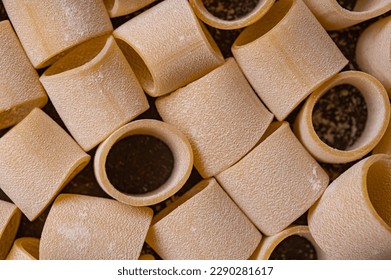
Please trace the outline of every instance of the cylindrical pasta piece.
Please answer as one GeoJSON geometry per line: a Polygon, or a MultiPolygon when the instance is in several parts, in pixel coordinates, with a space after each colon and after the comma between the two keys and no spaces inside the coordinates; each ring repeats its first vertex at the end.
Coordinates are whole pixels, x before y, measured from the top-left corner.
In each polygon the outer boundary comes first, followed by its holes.
{"type": "Polygon", "coordinates": [[[164,259],[248,259],[254,251],[262,238],[261,234],[222,189],[214,178],[200,182],[189,191],[155,216],[145,241],[164,259]]]}
{"type": "Polygon", "coordinates": [[[250,259],[257,260],[268,260],[271,256],[276,247],[287,238],[296,235],[306,239],[311,243],[315,250],[316,255],[318,259],[322,259],[326,258],[324,253],[314,240],[309,230],[308,226],[292,226],[274,235],[265,237],[262,240],[260,244],[250,259]]]}
{"type": "Polygon", "coordinates": [[[39,258],[45,260],[106,260],[110,259],[123,260],[136,260],[139,258],[144,241],[146,235],[153,215],[152,209],[144,207],[134,207],[120,203],[111,199],[70,194],[61,194],[55,201],[50,211],[44,226],[40,243],[39,258]]]}
{"type": "Polygon", "coordinates": [[[0,187],[15,204],[27,217],[31,221],[39,216],[67,183],[86,166],[90,158],[64,130],[40,109],[34,108],[30,114],[1,138],[0,139],[0,174],[1,182],[0,187]]]}
{"type": "Polygon", "coordinates": [[[244,16],[234,20],[225,20],[217,17],[210,13],[204,5],[203,0],[189,0],[197,16],[204,22],[209,25],[219,29],[223,29],[227,30],[238,29],[243,28],[252,24],[259,20],[272,6],[276,0],[259,0],[258,3],[254,9],[244,16]]]}
{"type": "Polygon", "coordinates": [[[16,239],[6,259],[9,260],[38,260],[39,258],[39,246],[40,240],[37,238],[27,237],[24,237],[16,239]]]}
{"type": "Polygon", "coordinates": [[[194,14],[187,0],[166,0],[125,23],[114,31],[114,35],[129,61],[144,89],[150,95],[156,97],[169,93],[203,76],[224,62],[222,55],[213,39],[194,14]]]}
{"type": "Polygon", "coordinates": [[[50,65],[71,48],[89,39],[109,33],[113,30],[106,8],[102,0],[38,0],[33,1],[29,0],[2,0],[3,4],[15,30],[30,60],[35,68],[43,68],[50,65]]]}
{"type": "Polygon", "coordinates": [[[41,84],[40,84],[38,75],[32,66],[11,26],[10,21],[0,21],[0,86],[1,90],[0,99],[0,129],[9,127],[17,123],[30,113],[31,110],[36,107],[43,107],[47,101],[47,96],[41,84]]]}
{"type": "Polygon", "coordinates": [[[295,124],[295,133],[302,143],[315,158],[320,161],[330,163],[347,163],[361,158],[371,151],[377,144],[385,133],[390,117],[390,106],[388,97],[386,91],[379,81],[370,75],[363,72],[355,71],[348,71],[339,74],[326,82],[309,97],[297,117],[295,124]],[[334,87],[343,84],[347,84],[352,85],[360,91],[366,102],[368,114],[364,130],[359,138],[353,145],[344,150],[340,150],[332,147],[323,142],[316,133],[313,125],[312,116],[314,107],[318,100],[329,90],[334,87]]]}
{"type": "Polygon", "coordinates": [[[155,1],[156,0],[104,0],[104,2],[111,18],[122,16],[132,13],[141,9],[145,7],[155,1]]]}
{"type": "Polygon", "coordinates": [[[73,137],[85,151],[89,151],[103,141],[114,131],[148,109],[149,105],[146,97],[132,69],[112,36],[108,37],[101,37],[90,41],[76,48],[66,56],[62,58],[45,72],[40,79],[48,94],[51,101],[73,137]]]}
{"type": "Polygon", "coordinates": [[[280,0],[274,4],[267,14],[256,23],[244,30],[235,42],[232,48],[233,54],[245,75],[261,99],[278,120],[283,120],[315,89],[326,80],[340,71],[348,62],[332,40],[310,11],[301,0],[280,0]]]}
{"type": "Polygon", "coordinates": [[[303,147],[290,129],[287,122],[273,123],[266,133],[263,141],[248,154],[236,164],[216,176],[220,184],[235,202],[259,229],[264,235],[274,235],[288,226],[308,210],[322,194],[327,186],[329,181],[328,175],[303,147]]]}
{"type": "Polygon", "coordinates": [[[173,126],[163,122],[155,120],[139,120],[130,123],[122,127],[109,136],[99,147],[95,155],[94,164],[94,169],[96,178],[99,184],[106,193],[117,200],[123,203],[135,206],[145,206],[159,203],[173,195],[183,186],[189,177],[193,166],[193,153],[189,142],[185,136],[173,126]],[[110,182],[106,172],[106,159],[112,147],[121,140],[132,135],[147,135],[155,137],[165,143],[169,148],[173,154],[174,164],[170,177],[159,187],[153,191],[142,194],[128,194],[120,191],[110,182]]]}
{"type": "Polygon", "coordinates": [[[310,209],[308,218],[309,228],[314,239],[330,259],[391,259],[391,157],[384,155],[374,155],[363,160],[353,166],[334,181],[327,189],[319,201],[310,209]]]}
{"type": "Polygon", "coordinates": [[[339,4],[337,0],[303,0],[311,10],[326,30],[336,30],[346,28],[378,16],[389,11],[391,8],[391,0],[357,0],[352,11],[344,8],[339,4]]]}
{"type": "Polygon", "coordinates": [[[0,260],[4,260],[7,256],[7,255],[11,248],[19,226],[21,218],[21,212],[14,204],[4,201],[0,200],[0,260]]]}
{"type": "Polygon", "coordinates": [[[223,171],[235,163],[252,149],[260,139],[274,117],[265,107],[257,97],[233,58],[229,58],[224,64],[198,80],[166,96],[159,98],[156,102],[156,106],[164,121],[174,125],[186,135],[191,143],[195,154],[194,165],[204,178],[208,178],[223,171]]]}
{"type": "Polygon", "coordinates": [[[389,74],[391,71],[391,51],[390,53],[391,45],[391,15],[374,23],[361,34],[356,46],[356,61],[361,69],[377,78],[387,90],[389,97],[391,97],[391,78],[389,74]]]}

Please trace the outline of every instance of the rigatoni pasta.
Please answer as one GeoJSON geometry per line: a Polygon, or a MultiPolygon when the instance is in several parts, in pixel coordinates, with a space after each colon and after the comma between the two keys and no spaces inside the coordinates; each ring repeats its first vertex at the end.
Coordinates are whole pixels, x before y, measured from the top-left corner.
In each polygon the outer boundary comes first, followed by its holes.
{"type": "Polygon", "coordinates": [[[173,260],[177,259],[196,259],[200,260],[211,259],[217,260],[232,259],[248,259],[256,248],[262,238],[261,234],[222,189],[214,178],[201,182],[154,217],[152,224],[147,236],[146,241],[163,259],[169,259],[173,260]]]}
{"type": "Polygon", "coordinates": [[[197,19],[187,0],[166,0],[125,23],[114,31],[114,35],[129,61],[146,92],[150,95],[155,97],[164,95],[181,87],[203,76],[224,62],[223,58],[217,46],[208,32],[197,19]]]}
{"type": "Polygon", "coordinates": [[[59,0],[2,0],[3,4],[17,34],[31,62],[35,68],[43,68],[50,65],[71,48],[87,40],[112,32],[113,28],[112,26],[104,4],[102,0],[69,0],[65,1],[59,0]]]}
{"type": "Polygon", "coordinates": [[[4,135],[0,140],[0,174],[1,182],[0,187],[15,204],[27,217],[31,222],[38,217],[54,199],[64,186],[77,174],[86,166],[90,158],[63,129],[41,110],[36,108],[24,119],[4,135]]]}
{"type": "Polygon", "coordinates": [[[135,75],[113,37],[111,36],[94,39],[79,46],[44,72],[40,79],[48,94],[56,110],[74,138],[85,151],[89,151],[103,141],[114,131],[147,110],[149,106],[147,99],[135,75]]]}
{"type": "Polygon", "coordinates": [[[39,245],[40,241],[38,238],[28,237],[23,237],[15,240],[15,241],[6,259],[9,260],[38,260],[39,258],[39,245]]]}
{"type": "Polygon", "coordinates": [[[155,1],[156,0],[104,0],[104,2],[111,18],[116,17],[127,15],[141,9],[155,1]]]}
{"type": "Polygon", "coordinates": [[[12,246],[15,237],[18,229],[21,218],[21,212],[14,204],[4,201],[0,200],[0,260],[4,260],[12,246]]]}
{"type": "Polygon", "coordinates": [[[25,53],[9,21],[0,21],[0,91],[0,129],[9,127],[17,123],[30,113],[31,110],[36,107],[43,107],[46,103],[48,99],[46,94],[41,84],[40,84],[38,75],[35,71],[25,53]]]}
{"type": "Polygon", "coordinates": [[[301,0],[280,0],[274,4],[267,14],[254,24],[245,29],[240,35],[232,47],[233,54],[242,70],[254,89],[261,99],[278,120],[283,120],[317,87],[340,71],[348,62],[332,40],[310,11],[301,0]]]}
{"type": "Polygon", "coordinates": [[[208,178],[217,174],[228,168],[235,163],[252,149],[260,139],[273,119],[272,115],[259,100],[233,58],[229,58],[224,64],[198,80],[166,96],[157,99],[156,104],[157,109],[164,121],[173,125],[183,132],[188,138],[194,151],[194,165],[204,178],[208,178]]]}

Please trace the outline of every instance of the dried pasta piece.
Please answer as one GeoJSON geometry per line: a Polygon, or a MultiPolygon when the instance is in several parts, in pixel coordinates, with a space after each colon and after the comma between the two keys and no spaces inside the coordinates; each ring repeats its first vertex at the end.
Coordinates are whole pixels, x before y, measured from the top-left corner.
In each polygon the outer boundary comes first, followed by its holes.
{"type": "Polygon", "coordinates": [[[335,180],[327,189],[319,201],[310,209],[308,218],[309,228],[314,239],[330,259],[391,259],[391,157],[384,155],[375,155],[360,161],[335,180]]]}
{"type": "Polygon", "coordinates": [[[37,238],[27,237],[24,237],[16,239],[6,259],[9,260],[38,260],[39,258],[39,246],[40,240],[37,238]]]}
{"type": "Polygon", "coordinates": [[[267,14],[256,23],[244,30],[235,42],[232,48],[233,54],[245,75],[261,99],[278,120],[283,120],[315,89],[326,80],[330,78],[341,70],[348,62],[332,40],[310,11],[301,0],[280,0],[274,4],[267,14]]]}
{"type": "Polygon", "coordinates": [[[122,16],[132,13],[141,9],[145,7],[155,1],[156,0],[104,0],[104,2],[111,18],[122,16]]]}
{"type": "Polygon", "coordinates": [[[155,260],[155,257],[153,255],[149,254],[144,254],[140,256],[139,259],[140,260],[155,260]]]}
{"type": "Polygon", "coordinates": [[[378,16],[391,10],[391,0],[357,0],[352,11],[344,8],[339,4],[337,0],[325,0],[321,1],[317,0],[303,0],[311,10],[326,30],[336,30],[346,28],[378,16]]]}
{"type": "Polygon", "coordinates": [[[208,178],[223,171],[235,163],[252,149],[260,139],[273,119],[273,115],[269,112],[257,97],[233,58],[229,58],[224,64],[198,80],[166,96],[157,99],[156,106],[164,121],[174,125],[186,135],[191,143],[195,154],[194,165],[204,178],[208,178]]]}
{"type": "Polygon", "coordinates": [[[149,105],[146,97],[132,69],[112,36],[97,38],[79,46],[52,66],[42,75],[40,79],[48,94],[51,101],[73,137],[85,151],[89,151],[103,141],[114,131],[148,109],[149,105]]]}
{"type": "Polygon", "coordinates": [[[53,63],[66,52],[73,47],[83,42],[98,36],[112,32],[113,28],[105,6],[102,0],[69,0],[65,1],[61,0],[2,0],[3,4],[15,30],[30,60],[35,68],[43,68],[53,63]]]}
{"type": "Polygon", "coordinates": [[[227,30],[238,29],[248,26],[254,23],[259,20],[262,16],[266,14],[269,9],[271,8],[275,1],[276,0],[259,0],[255,8],[250,12],[244,16],[234,20],[225,20],[215,16],[208,11],[204,5],[203,0],[190,0],[190,4],[191,4],[196,14],[201,20],[207,24],[216,28],[227,30]]]}
{"type": "Polygon", "coordinates": [[[4,260],[7,256],[7,255],[11,248],[19,226],[21,218],[21,212],[14,204],[4,201],[0,200],[0,260],[4,260]]]}
{"type": "Polygon", "coordinates": [[[0,187],[16,205],[27,217],[31,221],[37,218],[45,209],[67,183],[86,166],[90,158],[64,130],[40,109],[35,108],[29,115],[4,135],[0,140],[0,187]]]}
{"type": "Polygon", "coordinates": [[[176,193],[185,183],[189,177],[193,166],[193,153],[189,142],[185,136],[178,130],[174,127],[161,121],[144,119],[132,122],[124,126],[117,130],[104,141],[99,147],[96,153],[94,161],[94,166],[95,176],[102,189],[110,196],[123,203],[135,206],[144,206],[156,204],[168,198],[176,193]],[[170,177],[161,186],[154,190],[143,194],[129,194],[119,191],[109,180],[106,171],[106,159],[112,147],[121,140],[132,135],[147,135],[152,136],[164,142],[169,148],[173,154],[174,164],[170,177]]]}
{"type": "Polygon", "coordinates": [[[234,201],[258,228],[265,235],[273,235],[283,230],[308,210],[322,194],[327,186],[329,181],[328,175],[303,147],[291,131],[288,122],[273,123],[265,134],[263,141],[248,154],[236,164],[216,176],[217,180],[234,201]]]}
{"type": "Polygon", "coordinates": [[[203,76],[224,62],[222,55],[213,39],[194,14],[187,0],[166,0],[125,23],[114,31],[114,35],[129,61],[144,89],[150,95],[156,97],[169,93],[203,76]]]}
{"type": "Polygon", "coordinates": [[[390,117],[390,106],[388,97],[386,91],[379,81],[370,75],[363,72],[355,71],[347,71],[339,74],[326,82],[309,97],[300,112],[295,122],[295,133],[302,143],[315,158],[320,161],[330,163],[347,163],[361,158],[371,151],[379,142],[386,130],[390,117]],[[320,98],[329,90],[334,87],[343,84],[347,84],[352,85],[358,89],[364,98],[367,105],[368,115],[364,130],[359,138],[353,145],[344,150],[340,150],[332,147],[323,142],[316,133],[313,125],[312,114],[315,105],[320,98]]]}
{"type": "Polygon", "coordinates": [[[374,23],[361,34],[356,46],[356,61],[361,69],[377,78],[387,90],[389,97],[391,97],[391,78],[389,74],[391,71],[391,51],[390,53],[391,45],[391,15],[374,23]]]}
{"type": "Polygon", "coordinates": [[[262,240],[260,244],[250,259],[257,260],[268,260],[271,256],[273,252],[279,244],[289,237],[294,236],[299,236],[305,239],[311,243],[315,250],[316,256],[317,254],[317,259],[327,259],[326,255],[316,243],[311,234],[309,230],[308,226],[291,226],[286,229],[274,235],[265,237],[262,240]]]}
{"type": "Polygon", "coordinates": [[[112,199],[70,194],[61,194],[55,201],[46,220],[42,234],[40,245],[39,258],[45,260],[107,260],[111,259],[118,260],[136,260],[139,258],[144,241],[146,235],[153,215],[152,209],[144,207],[134,207],[120,203],[112,199]]]}
{"type": "Polygon", "coordinates": [[[164,259],[221,259],[248,259],[254,251],[261,240],[262,236],[242,212],[222,189],[214,178],[200,182],[189,191],[155,216],[152,222],[152,225],[147,235],[146,242],[164,259]]]}
{"type": "Polygon", "coordinates": [[[40,84],[38,75],[32,66],[23,49],[9,21],[0,21],[0,91],[0,129],[9,127],[21,121],[34,107],[43,107],[47,102],[48,98],[41,84],[40,84]]]}

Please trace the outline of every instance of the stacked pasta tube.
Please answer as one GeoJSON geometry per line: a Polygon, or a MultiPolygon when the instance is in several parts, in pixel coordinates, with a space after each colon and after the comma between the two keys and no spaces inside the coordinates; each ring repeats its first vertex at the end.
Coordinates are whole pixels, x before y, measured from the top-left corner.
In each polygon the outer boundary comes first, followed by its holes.
{"type": "Polygon", "coordinates": [[[389,49],[391,38],[389,17],[377,21],[362,34],[357,45],[357,62],[363,71],[342,71],[348,61],[325,30],[344,28],[388,12],[391,8],[391,1],[358,1],[353,11],[346,11],[334,1],[284,0],[275,1],[259,0],[253,11],[234,21],[219,19],[208,10],[202,0],[160,0],[114,30],[110,18],[132,13],[156,1],[141,1],[137,4],[119,0],[49,1],[2,0],[10,20],[0,22],[0,128],[10,128],[0,139],[0,187],[12,203],[0,200],[0,259],[151,259],[150,255],[141,255],[144,241],[163,259],[269,259],[277,246],[291,236],[298,235],[311,242],[319,259],[391,259],[391,171],[389,79],[384,73],[390,68],[389,49]],[[173,161],[171,173],[156,189],[134,194],[121,191],[106,170],[111,150],[124,139],[139,135],[156,138],[171,150],[173,161]],[[314,106],[330,89],[346,84],[356,87],[361,93],[367,107],[367,118],[364,130],[352,146],[341,151],[321,141],[314,127],[314,106]],[[101,196],[92,196],[79,189],[76,194],[62,192],[68,183],[89,164],[91,155],[95,179],[104,192],[101,196]],[[202,22],[221,29],[236,29],[246,27],[232,45],[233,57],[224,59],[216,43],[202,22]],[[47,215],[40,238],[16,235],[22,214],[32,222],[46,211],[47,215]],[[322,163],[354,163],[352,167],[331,183],[322,163]],[[43,110],[48,99],[61,120],[61,126],[43,110]],[[308,211],[308,226],[295,226],[293,222],[308,211]],[[146,119],[143,114],[150,111],[155,106],[161,120],[146,119]],[[200,176],[197,184],[185,188],[190,176],[198,172],[200,176]],[[170,198],[174,201],[162,210],[156,206],[170,198]],[[294,121],[287,121],[294,111],[299,111],[294,121]],[[39,76],[34,69],[47,68],[39,76]],[[326,15],[335,10],[332,18],[326,15]]]}

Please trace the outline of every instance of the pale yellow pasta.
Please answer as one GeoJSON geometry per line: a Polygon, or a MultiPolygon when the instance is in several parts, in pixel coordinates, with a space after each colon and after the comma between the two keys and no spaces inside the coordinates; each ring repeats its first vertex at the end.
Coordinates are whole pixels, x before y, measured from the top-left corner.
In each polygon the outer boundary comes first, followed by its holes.
{"type": "Polygon", "coordinates": [[[391,0],[357,0],[352,11],[346,9],[339,4],[337,0],[303,0],[311,10],[326,30],[336,30],[346,28],[378,16],[391,10],[391,0]]]}
{"type": "Polygon", "coordinates": [[[48,100],[45,92],[39,81],[38,75],[32,66],[23,49],[9,21],[0,21],[0,76],[0,129],[6,128],[15,124],[24,118],[34,107],[43,107],[48,100]]]}
{"type": "Polygon", "coordinates": [[[18,229],[21,218],[21,212],[14,204],[4,201],[0,200],[0,260],[5,259],[8,253],[11,248],[18,229]]]}
{"type": "Polygon", "coordinates": [[[269,260],[273,252],[279,244],[289,237],[294,236],[298,236],[306,239],[314,247],[317,259],[325,259],[326,257],[324,253],[314,240],[309,230],[308,226],[291,226],[286,229],[276,234],[271,236],[267,236],[263,238],[260,244],[250,259],[255,260],[269,260]]]}
{"type": "Polygon", "coordinates": [[[219,259],[248,259],[256,248],[262,237],[261,235],[248,219],[221,188],[214,178],[201,182],[195,186],[189,191],[155,216],[147,236],[146,241],[163,259],[179,260],[180,259],[210,259],[214,260],[219,259]]]}
{"type": "Polygon", "coordinates": [[[197,19],[187,0],[166,0],[125,23],[114,31],[114,35],[129,61],[146,92],[154,97],[163,95],[175,90],[203,76],[224,62],[223,58],[217,46],[208,32],[197,19]]]}
{"type": "Polygon", "coordinates": [[[173,125],[183,132],[188,138],[194,151],[194,164],[198,171],[205,179],[217,174],[230,167],[251,150],[259,140],[273,119],[273,115],[269,112],[257,97],[233,58],[229,58],[224,64],[198,80],[166,96],[157,99],[156,107],[163,120],[173,125]]]}
{"type": "Polygon", "coordinates": [[[149,105],[146,97],[132,69],[112,36],[98,38],[81,45],[53,65],[42,75],[40,79],[48,94],[50,99],[64,123],[74,138],[85,151],[89,151],[103,141],[114,131],[148,109],[149,105]]]}
{"type": "Polygon", "coordinates": [[[235,42],[232,48],[233,54],[248,80],[261,99],[278,120],[283,120],[315,89],[326,80],[330,78],[341,70],[348,62],[327,33],[301,0],[278,0],[266,15],[256,23],[244,30],[235,42]]]}
{"type": "Polygon", "coordinates": [[[327,174],[305,149],[291,131],[287,122],[273,123],[265,134],[262,142],[236,164],[216,176],[217,180],[234,201],[264,235],[273,235],[283,230],[308,210],[322,194],[328,185],[329,179],[327,174]]]}
{"type": "Polygon", "coordinates": [[[71,48],[83,42],[98,36],[112,32],[113,28],[105,6],[102,0],[69,0],[65,1],[61,0],[2,0],[3,4],[17,34],[31,62],[35,68],[43,68],[50,65],[71,48]]]}
{"type": "Polygon", "coordinates": [[[331,259],[391,259],[391,188],[391,157],[384,155],[374,155],[359,162],[337,178],[327,189],[317,204],[310,209],[308,219],[310,231],[316,242],[327,255],[331,259]]]}
{"type": "Polygon", "coordinates": [[[390,117],[390,104],[386,91],[379,81],[370,75],[363,72],[355,71],[347,71],[339,74],[327,81],[310,96],[302,108],[295,122],[295,133],[302,143],[315,158],[320,161],[330,163],[347,163],[361,158],[371,151],[379,142],[385,133],[390,117]],[[344,150],[340,150],[332,147],[323,142],[316,133],[313,123],[312,117],[314,108],[319,99],[327,92],[334,87],[343,84],[351,85],[357,88],[361,93],[365,100],[368,114],[364,130],[360,136],[353,145],[344,150]]]}
{"type": "Polygon", "coordinates": [[[0,168],[1,188],[15,204],[27,217],[31,221],[38,217],[67,183],[86,166],[90,158],[63,129],[41,110],[36,108],[28,116],[15,126],[0,139],[0,168]]]}
{"type": "Polygon", "coordinates": [[[391,77],[389,73],[391,73],[391,16],[389,16],[376,22],[366,29],[360,36],[356,46],[356,61],[361,69],[377,78],[387,90],[389,97],[391,97],[391,77]]]}
{"type": "Polygon", "coordinates": [[[152,209],[144,207],[134,207],[120,203],[114,200],[104,198],[70,194],[61,194],[55,201],[50,211],[44,226],[40,243],[39,254],[40,259],[47,260],[110,260],[136,260],[139,258],[146,234],[152,219],[153,213],[152,209]]]}
{"type": "Polygon", "coordinates": [[[9,260],[38,260],[39,258],[39,246],[40,240],[37,238],[27,237],[24,237],[16,239],[6,259],[9,260]]]}
{"type": "Polygon", "coordinates": [[[122,16],[132,13],[141,9],[145,7],[155,1],[156,0],[104,0],[104,2],[111,18],[122,16]]]}
{"type": "Polygon", "coordinates": [[[118,129],[107,139],[100,145],[95,155],[94,166],[95,176],[99,184],[106,193],[117,200],[123,203],[135,206],[145,206],[159,203],[173,195],[185,184],[190,175],[193,165],[193,153],[189,142],[185,136],[178,130],[174,127],[161,121],[144,119],[132,122],[118,129]],[[169,178],[160,186],[156,189],[150,192],[142,194],[126,194],[120,191],[110,182],[106,172],[106,163],[107,157],[112,147],[121,140],[132,135],[148,135],[158,139],[165,143],[169,148],[173,156],[174,166],[169,178]]]}
{"type": "Polygon", "coordinates": [[[254,23],[260,19],[272,6],[276,0],[259,0],[257,4],[252,11],[240,18],[232,20],[225,20],[217,17],[210,13],[204,5],[203,0],[189,0],[196,14],[201,20],[207,24],[216,28],[229,30],[234,29],[239,29],[250,25],[254,23]]]}

